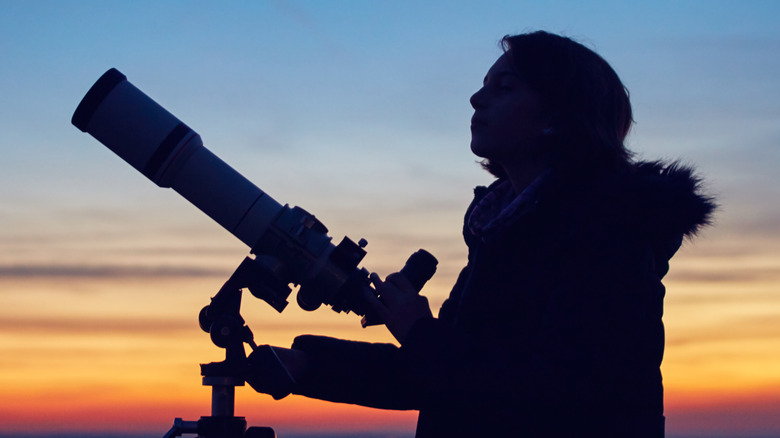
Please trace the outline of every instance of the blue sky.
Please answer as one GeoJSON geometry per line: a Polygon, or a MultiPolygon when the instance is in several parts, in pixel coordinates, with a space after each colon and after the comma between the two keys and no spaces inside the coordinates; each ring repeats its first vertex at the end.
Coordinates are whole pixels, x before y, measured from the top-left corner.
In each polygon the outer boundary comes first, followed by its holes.
{"type": "Polygon", "coordinates": [[[648,157],[683,156],[722,173],[723,163],[744,160],[743,175],[724,176],[737,186],[751,185],[745,178],[774,173],[766,166],[778,157],[769,137],[778,112],[778,33],[775,23],[780,7],[776,2],[511,2],[282,2],[86,2],[4,1],[0,27],[2,95],[0,146],[5,154],[3,197],[43,207],[64,201],[58,191],[74,189],[63,197],[88,199],[94,196],[113,197],[123,182],[109,188],[90,187],[83,170],[87,166],[94,172],[121,172],[108,156],[83,145],[87,142],[68,124],[71,111],[90,84],[109,67],[119,67],[129,79],[200,132],[209,147],[246,174],[263,175],[257,185],[297,185],[274,196],[306,196],[297,189],[316,184],[320,189],[346,194],[389,190],[382,177],[409,171],[413,178],[469,178],[467,186],[482,180],[467,149],[469,98],[497,53],[496,42],[503,34],[539,28],[568,34],[599,50],[616,68],[633,94],[637,123],[632,145],[648,157]],[[55,184],[55,177],[66,179],[70,184],[55,184]]]}
{"type": "MultiPolygon", "coordinates": [[[[629,142],[643,159],[669,158],[695,163],[723,205],[713,237],[721,250],[772,252],[780,219],[777,174],[780,107],[780,31],[776,25],[780,3],[770,1],[554,2],[270,1],[247,2],[117,1],[1,1],[0,46],[4,62],[0,63],[0,152],[3,156],[0,178],[0,241],[4,246],[1,265],[145,264],[149,259],[127,255],[176,248],[207,247],[213,252],[246,250],[172,192],[158,189],[90,138],[70,125],[70,116],[86,90],[108,68],[117,67],[135,84],[200,133],[209,148],[280,202],[303,206],[322,219],[336,237],[369,238],[369,258],[378,257],[376,270],[390,270],[418,247],[431,247],[452,262],[450,271],[456,271],[464,251],[459,236],[461,216],[474,185],[491,182],[468,151],[470,107],[468,99],[499,52],[497,42],[503,34],[540,29],[567,34],[596,49],[615,67],[632,94],[637,123],[629,142]],[[736,237],[749,244],[733,244],[736,237]]],[[[187,259],[167,261],[174,265],[192,263],[187,259]]]]}

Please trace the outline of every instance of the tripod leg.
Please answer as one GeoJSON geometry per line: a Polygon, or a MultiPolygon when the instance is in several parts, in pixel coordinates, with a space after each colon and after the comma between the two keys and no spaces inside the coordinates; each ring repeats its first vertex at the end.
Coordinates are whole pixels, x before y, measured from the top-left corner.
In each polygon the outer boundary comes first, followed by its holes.
{"type": "Polygon", "coordinates": [[[251,427],[245,432],[244,438],[277,438],[275,432],[272,428],[268,427],[251,427]]]}
{"type": "Polygon", "coordinates": [[[198,423],[195,421],[183,421],[182,418],[175,418],[173,427],[165,434],[163,438],[171,438],[180,436],[186,433],[197,433],[198,429],[198,423]]]}

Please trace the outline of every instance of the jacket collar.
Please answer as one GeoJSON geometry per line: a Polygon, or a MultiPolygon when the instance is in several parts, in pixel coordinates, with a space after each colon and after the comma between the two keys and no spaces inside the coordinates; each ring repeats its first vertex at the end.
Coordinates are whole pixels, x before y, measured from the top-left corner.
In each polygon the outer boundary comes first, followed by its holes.
{"type": "Polygon", "coordinates": [[[538,205],[542,187],[546,185],[550,179],[551,170],[547,170],[528,185],[520,194],[516,194],[509,180],[499,180],[490,186],[482,199],[477,202],[468,218],[468,228],[472,234],[485,240],[489,240],[494,236],[499,236],[519,218],[533,210],[538,205]]]}

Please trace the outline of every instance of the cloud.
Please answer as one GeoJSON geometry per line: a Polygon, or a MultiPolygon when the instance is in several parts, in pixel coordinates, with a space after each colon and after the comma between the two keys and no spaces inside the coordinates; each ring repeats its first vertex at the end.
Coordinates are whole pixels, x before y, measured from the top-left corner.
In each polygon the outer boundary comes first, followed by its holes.
{"type": "Polygon", "coordinates": [[[59,335],[68,334],[156,334],[186,332],[194,332],[196,325],[192,320],[152,319],[139,317],[135,319],[122,319],[94,317],[81,318],[39,317],[22,317],[4,316],[0,321],[0,332],[9,333],[55,333],[59,335]]]}
{"type": "Polygon", "coordinates": [[[766,283],[772,281],[780,281],[780,273],[776,266],[758,267],[751,267],[739,266],[732,269],[692,270],[681,270],[670,273],[668,279],[677,283],[722,283],[726,282],[731,283],[749,284],[754,283],[766,283]]]}
{"type": "Polygon", "coordinates": [[[31,264],[27,265],[12,265],[0,266],[0,278],[74,277],[97,278],[136,277],[148,278],[153,277],[198,277],[225,276],[227,272],[223,269],[217,269],[192,266],[117,266],[113,265],[91,266],[59,265],[40,265],[31,264]]]}
{"type": "Polygon", "coordinates": [[[757,342],[762,342],[769,345],[780,339],[780,327],[777,323],[775,316],[759,316],[751,315],[742,317],[720,320],[716,326],[710,325],[704,326],[697,329],[688,329],[678,335],[670,334],[667,338],[667,346],[699,345],[709,343],[722,343],[727,342],[733,345],[744,346],[757,342]]]}

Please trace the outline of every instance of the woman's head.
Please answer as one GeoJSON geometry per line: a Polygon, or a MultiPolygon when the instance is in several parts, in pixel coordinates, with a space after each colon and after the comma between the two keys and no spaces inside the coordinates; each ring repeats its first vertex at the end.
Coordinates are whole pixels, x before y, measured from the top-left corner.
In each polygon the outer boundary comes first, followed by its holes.
{"type": "MultiPolygon", "coordinates": [[[[520,79],[536,94],[539,104],[539,110],[544,123],[537,147],[538,152],[548,164],[570,170],[593,171],[622,168],[630,161],[630,154],[623,144],[633,122],[631,106],[627,91],[615,72],[604,59],[591,50],[568,38],[541,31],[504,37],[501,43],[505,52],[503,56],[520,79]]],[[[487,156],[486,167],[499,177],[503,172],[487,156]]]]}

